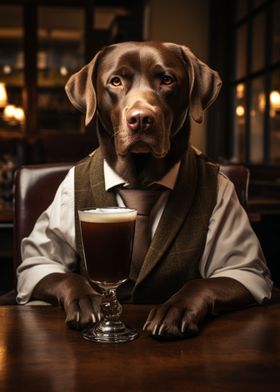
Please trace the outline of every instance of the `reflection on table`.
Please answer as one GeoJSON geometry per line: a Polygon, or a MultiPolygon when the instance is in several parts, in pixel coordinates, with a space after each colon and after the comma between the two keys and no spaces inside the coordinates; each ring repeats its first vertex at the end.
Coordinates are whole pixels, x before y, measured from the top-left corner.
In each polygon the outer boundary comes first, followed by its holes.
{"type": "Polygon", "coordinates": [[[279,377],[280,367],[280,304],[276,303],[233,312],[208,321],[203,327],[199,336],[190,339],[167,342],[157,341],[140,331],[151,307],[144,305],[130,305],[124,306],[123,320],[139,330],[141,336],[133,342],[122,344],[102,344],[85,341],[79,332],[67,329],[65,324],[63,311],[57,307],[31,306],[20,306],[0,307],[0,390],[9,391],[94,391],[102,388],[106,391],[228,391],[246,390],[253,391],[276,390],[280,385],[279,377]]]}

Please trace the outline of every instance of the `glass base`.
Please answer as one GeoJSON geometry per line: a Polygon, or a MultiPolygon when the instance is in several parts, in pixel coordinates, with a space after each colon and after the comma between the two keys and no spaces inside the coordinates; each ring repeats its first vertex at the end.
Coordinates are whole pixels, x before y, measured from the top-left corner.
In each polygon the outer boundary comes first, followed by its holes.
{"type": "Polygon", "coordinates": [[[91,328],[86,330],[82,333],[82,337],[87,340],[96,342],[105,343],[122,343],[131,341],[136,339],[139,335],[136,330],[126,326],[123,322],[119,321],[114,321],[102,320],[91,328]]]}

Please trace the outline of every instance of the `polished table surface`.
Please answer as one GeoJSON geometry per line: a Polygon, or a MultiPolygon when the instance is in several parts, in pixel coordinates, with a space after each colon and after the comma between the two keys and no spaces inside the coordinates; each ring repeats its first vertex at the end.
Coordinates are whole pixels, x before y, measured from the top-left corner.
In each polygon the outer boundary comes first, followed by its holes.
{"type": "Polygon", "coordinates": [[[139,329],[140,337],[133,342],[121,344],[101,344],[89,342],[83,339],[79,332],[67,329],[64,322],[64,313],[60,308],[47,306],[0,306],[0,391],[61,391],[65,392],[78,391],[168,391],[269,391],[280,390],[280,303],[276,303],[232,312],[208,321],[203,327],[199,336],[185,340],[164,342],[155,340],[140,331],[150,308],[150,306],[128,305],[124,307],[123,318],[128,324],[139,329]]]}

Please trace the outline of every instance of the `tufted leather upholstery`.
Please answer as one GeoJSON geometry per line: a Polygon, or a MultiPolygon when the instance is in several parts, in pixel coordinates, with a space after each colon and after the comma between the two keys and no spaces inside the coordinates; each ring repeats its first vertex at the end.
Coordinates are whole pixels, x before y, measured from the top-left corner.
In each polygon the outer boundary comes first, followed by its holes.
{"type": "Polygon", "coordinates": [[[240,202],[246,211],[247,208],[248,200],[248,190],[249,186],[250,174],[249,169],[244,166],[240,165],[231,165],[227,164],[229,165],[220,165],[220,169],[222,173],[226,175],[233,183],[235,186],[236,192],[240,202]]]}
{"type": "Polygon", "coordinates": [[[52,201],[56,191],[59,185],[72,165],[70,164],[63,163],[61,164],[47,164],[23,166],[16,172],[15,179],[15,194],[14,217],[14,269],[21,263],[20,248],[20,243],[22,238],[30,234],[36,221],[39,216],[48,206],[52,201]]]}

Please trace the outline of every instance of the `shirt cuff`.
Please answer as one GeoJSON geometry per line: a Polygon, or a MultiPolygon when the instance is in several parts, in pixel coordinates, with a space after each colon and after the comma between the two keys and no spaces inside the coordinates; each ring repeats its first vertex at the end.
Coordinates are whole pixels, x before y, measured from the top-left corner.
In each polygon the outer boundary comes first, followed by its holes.
{"type": "MultiPolygon", "coordinates": [[[[34,266],[29,268],[25,271],[21,271],[18,275],[18,279],[17,290],[18,291],[16,300],[19,304],[23,305],[30,301],[33,291],[35,287],[39,282],[42,279],[46,276],[52,273],[66,273],[70,271],[62,265],[57,265],[53,264],[49,265],[45,265],[39,264],[38,266],[34,266]]],[[[38,262],[38,258],[37,259],[38,262]]]]}
{"type": "Polygon", "coordinates": [[[224,271],[218,272],[210,276],[210,278],[222,277],[226,277],[234,279],[243,285],[253,296],[257,303],[261,304],[265,300],[271,298],[271,292],[273,284],[269,277],[261,276],[250,271],[238,270],[226,270],[224,271]]]}

